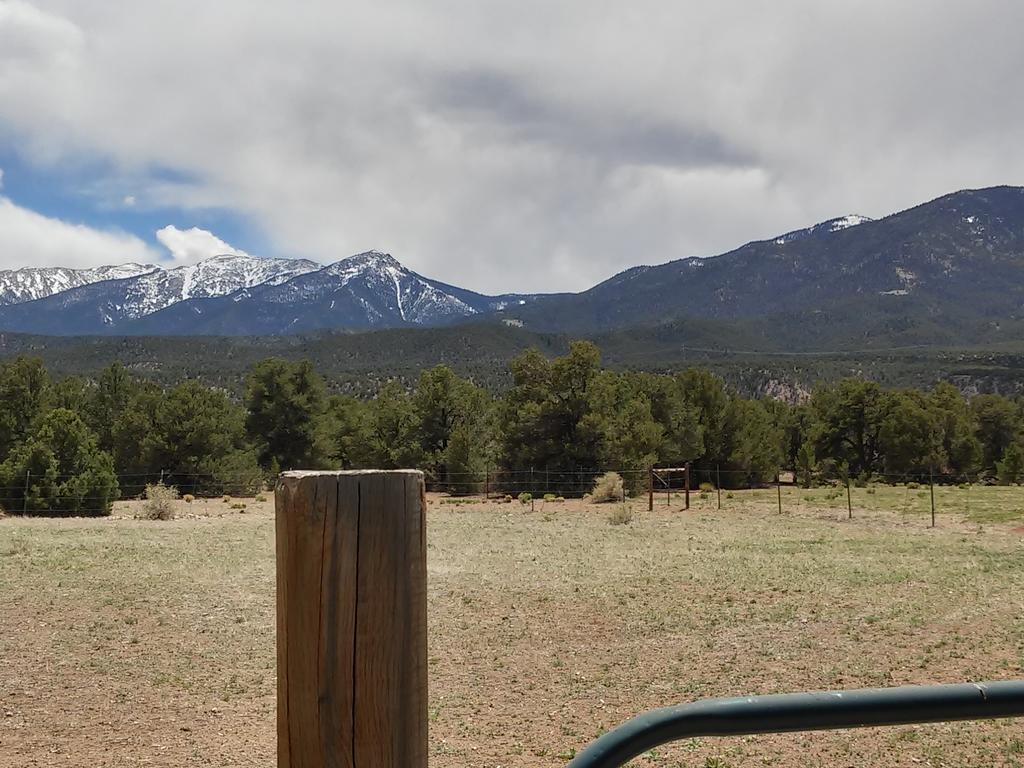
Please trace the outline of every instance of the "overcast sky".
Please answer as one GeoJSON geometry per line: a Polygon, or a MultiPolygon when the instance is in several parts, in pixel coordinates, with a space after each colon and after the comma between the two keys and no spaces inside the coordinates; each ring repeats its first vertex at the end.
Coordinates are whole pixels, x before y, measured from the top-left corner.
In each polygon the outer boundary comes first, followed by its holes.
{"type": "Polygon", "coordinates": [[[251,0],[0,1],[0,266],[189,260],[220,248],[330,262],[375,247],[427,276],[486,292],[582,289],[628,266],[715,253],[841,214],[883,215],[959,188],[1024,183],[1023,4],[1019,0],[703,1],[378,0],[372,3],[251,0]]]}

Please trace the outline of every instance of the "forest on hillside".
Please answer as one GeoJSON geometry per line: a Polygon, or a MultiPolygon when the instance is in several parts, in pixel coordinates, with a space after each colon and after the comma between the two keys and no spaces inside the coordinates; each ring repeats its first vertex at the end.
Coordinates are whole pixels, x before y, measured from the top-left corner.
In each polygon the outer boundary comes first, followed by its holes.
{"type": "Polygon", "coordinates": [[[793,470],[800,483],[879,479],[897,481],[933,474],[948,481],[1017,483],[1024,478],[1024,401],[990,393],[967,398],[946,382],[927,390],[886,388],[870,380],[852,378],[818,386],[799,406],[768,398],[744,398],[707,369],[693,368],[668,374],[603,369],[596,345],[573,341],[567,353],[552,359],[531,348],[515,357],[509,366],[510,386],[499,396],[442,364],[423,370],[413,385],[392,378],[365,398],[333,393],[311,362],[266,358],[249,368],[241,398],[193,379],[166,386],[135,377],[118,362],[93,377],[51,375],[40,359],[23,355],[0,364],[0,506],[9,513],[79,515],[108,513],[114,499],[140,494],[148,484],[164,483],[194,494],[255,493],[284,468],[423,468],[433,486],[459,493],[477,490],[492,473],[496,484],[517,472],[542,470],[558,478],[598,469],[627,469],[626,486],[638,491],[648,467],[684,465],[719,473],[723,483],[739,487],[771,481],[781,469],[793,470]]]}

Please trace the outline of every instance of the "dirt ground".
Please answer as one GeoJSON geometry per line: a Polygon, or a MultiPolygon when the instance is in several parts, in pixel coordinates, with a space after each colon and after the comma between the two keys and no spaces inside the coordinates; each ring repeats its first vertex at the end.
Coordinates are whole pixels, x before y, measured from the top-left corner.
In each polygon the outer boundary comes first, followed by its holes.
{"type": "MultiPolygon", "coordinates": [[[[930,502],[916,489],[857,490],[853,520],[846,520],[846,495],[789,488],[781,516],[773,490],[722,495],[694,496],[690,512],[660,496],[652,513],[641,498],[622,506],[537,501],[535,507],[431,497],[428,516],[431,765],[437,768],[559,766],[599,733],[646,709],[707,697],[834,688],[1024,678],[1024,489],[941,490],[938,528],[928,528],[930,502]]],[[[274,766],[275,760],[273,499],[236,508],[221,500],[180,503],[178,520],[136,521],[137,502],[119,503],[111,519],[0,519],[0,766],[274,766]]],[[[1002,721],[690,741],[643,755],[635,765],[734,768],[741,766],[1024,766],[1024,721],[1002,721]]]]}

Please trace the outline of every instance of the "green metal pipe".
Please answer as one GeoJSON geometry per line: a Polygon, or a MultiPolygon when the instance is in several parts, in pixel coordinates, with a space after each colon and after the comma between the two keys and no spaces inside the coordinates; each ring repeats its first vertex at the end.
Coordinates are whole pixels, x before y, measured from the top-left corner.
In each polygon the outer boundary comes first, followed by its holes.
{"type": "Polygon", "coordinates": [[[641,715],[600,737],[570,762],[566,768],[616,768],[648,750],[670,742],[693,737],[728,736],[895,725],[1024,716],[1024,681],[997,682],[773,695],[707,700],[655,710],[641,715]]]}

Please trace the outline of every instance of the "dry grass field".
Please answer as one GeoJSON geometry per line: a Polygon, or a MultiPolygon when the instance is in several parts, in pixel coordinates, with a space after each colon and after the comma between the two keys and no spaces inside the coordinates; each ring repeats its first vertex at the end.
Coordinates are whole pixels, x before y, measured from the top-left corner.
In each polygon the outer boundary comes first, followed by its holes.
{"type": "MultiPolygon", "coordinates": [[[[620,505],[537,502],[536,507],[431,497],[429,513],[431,765],[436,768],[558,766],[598,733],[645,709],[705,697],[804,690],[1024,677],[1024,489],[938,488],[939,526],[929,530],[927,488],[854,489],[854,520],[846,520],[846,495],[786,488],[783,515],[777,514],[775,490],[725,494],[719,511],[714,492],[683,513],[677,498],[647,513],[645,499],[633,500],[624,516],[620,505]]],[[[274,562],[272,501],[250,502],[244,511],[218,500],[179,504],[178,520],[133,520],[138,502],[119,503],[112,519],[0,519],[0,766],[274,766],[275,756],[274,562]]],[[[637,766],[765,766],[1024,766],[1024,722],[998,721],[684,742],[640,757],[637,766]]]]}

